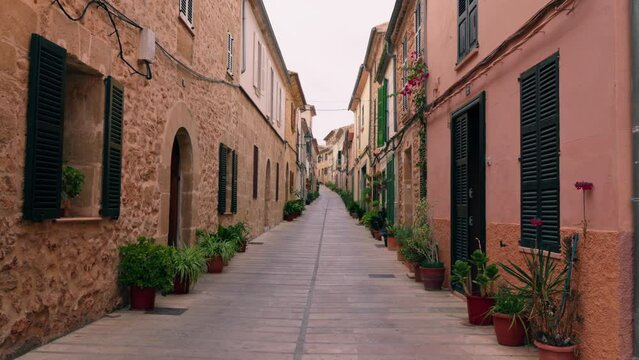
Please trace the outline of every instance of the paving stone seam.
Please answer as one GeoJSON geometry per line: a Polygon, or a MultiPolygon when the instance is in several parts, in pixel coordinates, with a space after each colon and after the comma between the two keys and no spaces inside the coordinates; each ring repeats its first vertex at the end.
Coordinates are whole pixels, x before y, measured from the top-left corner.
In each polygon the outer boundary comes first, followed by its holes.
{"type": "Polygon", "coordinates": [[[325,206],[325,210],[321,233],[314,266],[313,274],[311,280],[309,292],[299,333],[294,354],[294,360],[301,360],[303,355],[304,347],[312,303],[319,266],[322,246],[328,210],[329,210],[330,198],[329,198],[325,206]]]}

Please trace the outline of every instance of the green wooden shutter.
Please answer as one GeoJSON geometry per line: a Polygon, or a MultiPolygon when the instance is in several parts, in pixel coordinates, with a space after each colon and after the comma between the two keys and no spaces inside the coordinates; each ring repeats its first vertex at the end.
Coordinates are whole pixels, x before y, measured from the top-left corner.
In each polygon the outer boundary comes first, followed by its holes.
{"type": "Polygon", "coordinates": [[[384,78],[383,87],[383,98],[382,96],[383,102],[383,123],[384,125],[383,129],[384,139],[384,144],[389,138],[388,109],[388,80],[384,78]]]}
{"type": "Polygon", "coordinates": [[[468,16],[467,0],[458,0],[458,59],[462,59],[468,52],[468,37],[467,39],[468,31],[468,16]]]}
{"type": "Polygon", "coordinates": [[[468,113],[465,113],[454,120],[453,135],[453,163],[454,161],[453,177],[454,213],[455,215],[453,227],[453,261],[458,260],[464,260],[468,259],[468,228],[469,224],[468,213],[468,185],[469,180],[468,167],[468,113]]]}
{"type": "Polygon", "coordinates": [[[124,107],[124,95],[123,86],[110,76],[105,80],[105,107],[104,130],[103,157],[102,195],[101,208],[101,215],[105,217],[118,218],[120,214],[121,184],[122,152],[123,121],[124,107]]]}
{"type": "Polygon", "coordinates": [[[394,224],[395,216],[395,187],[394,164],[394,156],[391,156],[390,160],[388,161],[386,170],[387,178],[387,207],[387,222],[390,224],[394,224]]]}
{"type": "Polygon", "coordinates": [[[478,0],[469,0],[468,3],[467,19],[468,25],[468,53],[472,49],[477,46],[478,42],[478,0]]]}
{"type": "Polygon", "coordinates": [[[57,218],[60,214],[60,203],[63,139],[65,74],[66,62],[66,50],[36,34],[32,34],[30,49],[30,62],[28,91],[27,130],[24,191],[23,218],[30,220],[41,221],[47,219],[57,218]]]}
{"type": "MultiPolygon", "coordinates": [[[[252,193],[253,199],[257,199],[258,195],[258,182],[259,160],[259,150],[257,146],[254,146],[253,160],[253,195],[252,193]]],[[[291,183],[291,189],[292,187],[292,181],[291,183]]]]}
{"type": "Polygon", "coordinates": [[[237,202],[238,184],[237,180],[238,174],[238,159],[237,152],[233,150],[232,155],[232,193],[231,208],[231,212],[235,214],[237,213],[238,204],[237,202]]]}
{"type": "Polygon", "coordinates": [[[559,251],[560,246],[559,235],[560,224],[559,220],[559,69],[557,53],[520,76],[521,104],[521,232],[521,246],[534,247],[535,241],[539,239],[538,247],[553,251],[559,251]],[[530,219],[538,217],[543,221],[543,225],[537,228],[530,224],[530,219]]]}
{"type": "Polygon", "coordinates": [[[224,144],[220,143],[219,150],[219,174],[218,179],[219,183],[218,188],[218,212],[223,215],[226,211],[226,196],[227,174],[227,149],[224,144]]]}
{"type": "Polygon", "coordinates": [[[380,147],[384,145],[384,140],[383,135],[384,133],[383,118],[384,111],[383,110],[383,87],[378,88],[377,109],[377,146],[380,147]]]}

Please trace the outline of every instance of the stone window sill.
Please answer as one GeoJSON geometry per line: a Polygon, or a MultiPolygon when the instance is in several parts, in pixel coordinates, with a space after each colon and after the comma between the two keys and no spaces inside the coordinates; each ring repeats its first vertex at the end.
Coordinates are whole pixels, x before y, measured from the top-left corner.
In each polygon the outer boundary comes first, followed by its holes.
{"type": "Polygon", "coordinates": [[[54,219],[54,222],[63,223],[75,223],[94,222],[98,222],[104,219],[101,217],[64,217],[66,218],[62,218],[54,219]]]}
{"type": "Polygon", "coordinates": [[[478,55],[479,51],[479,50],[478,46],[477,46],[467,54],[466,54],[464,58],[458,61],[458,62],[455,66],[455,70],[458,72],[462,70],[468,63],[478,55]]]}
{"type": "MultiPolygon", "coordinates": [[[[519,246],[519,252],[529,254],[531,254],[539,252],[541,250],[519,246]]],[[[562,259],[562,255],[561,253],[551,252],[544,250],[542,250],[544,255],[548,253],[550,253],[550,257],[554,259],[562,259]]]]}

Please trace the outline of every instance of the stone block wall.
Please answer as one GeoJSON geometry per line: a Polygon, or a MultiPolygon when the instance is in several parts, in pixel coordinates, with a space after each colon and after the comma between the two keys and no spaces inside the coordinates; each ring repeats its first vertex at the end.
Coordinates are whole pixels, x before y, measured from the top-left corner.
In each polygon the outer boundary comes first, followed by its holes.
{"type": "MultiPolygon", "coordinates": [[[[122,303],[117,281],[118,246],[133,241],[140,235],[153,236],[165,244],[168,231],[171,153],[174,140],[184,149],[181,203],[181,243],[193,243],[195,227],[215,229],[218,224],[246,221],[253,237],[282,220],[285,143],[239,88],[237,79],[226,74],[226,34],[231,31],[236,40],[236,49],[240,49],[241,2],[230,0],[197,0],[193,31],[187,28],[178,15],[178,3],[124,0],[110,2],[140,25],[154,30],[158,42],[177,59],[213,81],[202,80],[157,49],[152,81],[133,74],[118,57],[119,49],[105,10],[91,5],[82,21],[71,21],[50,1],[8,0],[0,2],[0,96],[0,128],[0,250],[0,359],[16,355],[101,317],[122,303]],[[124,85],[125,101],[120,218],[116,220],[98,219],[88,222],[30,222],[22,219],[27,106],[27,83],[29,64],[29,40],[34,32],[67,49],[68,54],[103,77],[112,76],[124,85]],[[220,141],[239,152],[238,213],[234,215],[218,215],[217,208],[219,147],[220,141]],[[253,145],[260,148],[258,198],[252,198],[253,145]],[[271,162],[270,202],[265,202],[266,163],[271,162]],[[275,202],[275,165],[280,162],[280,198],[275,202]]],[[[136,61],[139,30],[116,19],[125,58],[143,73],[147,70],[136,61]]],[[[62,0],[66,10],[75,17],[88,2],[81,0],[62,0]]],[[[99,202],[99,170],[84,190],[97,192],[99,202]]],[[[99,139],[89,152],[103,150],[99,139]]],[[[239,56],[235,55],[235,69],[239,69],[239,56]]]]}

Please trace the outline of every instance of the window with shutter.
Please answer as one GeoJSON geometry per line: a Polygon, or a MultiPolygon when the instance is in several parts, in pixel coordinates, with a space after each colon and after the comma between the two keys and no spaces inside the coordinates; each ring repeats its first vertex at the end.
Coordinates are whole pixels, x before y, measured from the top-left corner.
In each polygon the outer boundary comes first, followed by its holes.
{"type": "Polygon", "coordinates": [[[458,0],[458,61],[462,59],[474,48],[478,46],[478,0],[458,0]]]}
{"type": "Polygon", "coordinates": [[[226,211],[227,191],[227,147],[223,144],[219,144],[219,164],[218,187],[218,212],[223,215],[226,211]]]}
{"type": "Polygon", "coordinates": [[[258,182],[259,160],[259,150],[257,146],[254,146],[253,159],[253,195],[252,193],[253,199],[257,199],[258,195],[258,182]]]}
{"type": "Polygon", "coordinates": [[[559,55],[555,54],[521,75],[520,81],[521,141],[521,246],[534,247],[552,251],[560,251],[559,194],[559,55]],[[544,224],[540,227],[534,227],[529,220],[533,218],[540,218],[544,224]]]}
{"type": "MultiPolygon", "coordinates": [[[[408,47],[406,33],[403,38],[402,51],[402,89],[407,85],[407,79],[408,75],[407,73],[408,65],[408,47]]],[[[408,108],[408,96],[402,96],[402,110],[407,112],[408,108]]]]}
{"type": "Polygon", "coordinates": [[[103,162],[102,196],[101,215],[107,217],[118,218],[120,211],[121,185],[122,149],[123,124],[124,104],[124,93],[122,85],[109,76],[105,81],[106,89],[105,116],[104,123],[104,139],[103,162]]]}
{"type": "Polygon", "coordinates": [[[186,24],[190,29],[194,29],[193,22],[193,1],[195,0],[180,0],[180,6],[179,11],[180,17],[186,24]]]}
{"type": "Polygon", "coordinates": [[[238,192],[238,156],[236,151],[232,151],[232,184],[231,207],[231,212],[237,215],[238,206],[238,202],[237,198],[238,192]]]}
{"type": "Polygon", "coordinates": [[[387,101],[386,96],[386,80],[384,83],[378,90],[378,116],[377,139],[377,147],[383,147],[387,139],[386,138],[386,105],[387,101]]]}
{"type": "Polygon", "coordinates": [[[233,55],[234,39],[230,32],[227,35],[227,71],[229,75],[233,75],[233,55]]]}
{"type": "Polygon", "coordinates": [[[417,2],[415,13],[415,48],[416,54],[420,55],[422,51],[421,52],[422,38],[421,34],[422,32],[422,13],[421,0],[417,2]]]}
{"type": "Polygon", "coordinates": [[[25,162],[25,175],[23,217],[30,220],[41,221],[47,219],[57,218],[60,213],[60,203],[63,137],[65,76],[66,62],[66,50],[36,34],[32,34],[30,49],[29,91],[28,96],[26,157],[25,162]]]}
{"type": "Polygon", "coordinates": [[[279,188],[280,176],[279,163],[276,163],[276,174],[275,193],[275,201],[279,201],[279,188]]]}

